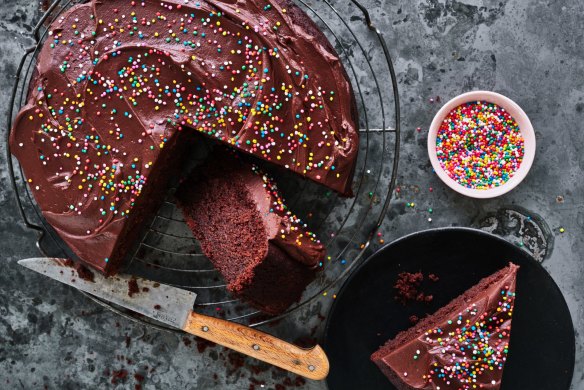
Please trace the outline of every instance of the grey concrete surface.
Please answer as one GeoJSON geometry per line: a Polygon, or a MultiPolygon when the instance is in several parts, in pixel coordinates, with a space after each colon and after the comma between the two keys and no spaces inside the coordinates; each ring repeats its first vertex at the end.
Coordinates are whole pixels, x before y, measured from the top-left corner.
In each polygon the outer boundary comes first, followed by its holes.
{"type": "MultiPolygon", "coordinates": [[[[577,350],[573,389],[584,389],[584,265],[582,257],[584,250],[584,66],[584,3],[579,0],[412,0],[364,0],[376,23],[386,36],[398,72],[403,118],[403,144],[399,180],[400,190],[381,230],[385,241],[422,229],[443,226],[480,226],[497,232],[516,242],[523,240],[531,250],[545,248],[544,265],[559,285],[568,303],[576,330],[577,350]],[[426,131],[440,104],[429,100],[438,96],[444,101],[462,92],[475,89],[495,90],[511,97],[528,113],[536,130],[538,145],[536,160],[530,174],[516,190],[496,200],[478,201],[462,197],[445,187],[432,172],[425,150],[426,131]],[[535,238],[504,219],[519,206],[527,214],[540,215],[541,235],[535,238]],[[507,228],[494,229],[495,224],[508,224],[507,228]],[[416,202],[416,208],[406,207],[408,202],[416,202]],[[433,208],[430,223],[427,208],[433,208]]],[[[295,377],[216,347],[208,347],[192,338],[159,331],[123,319],[96,305],[70,288],[56,284],[19,267],[16,260],[39,255],[34,245],[35,235],[25,229],[16,211],[8,180],[2,141],[0,151],[0,389],[87,389],[102,388],[133,389],[137,383],[146,389],[216,389],[281,388],[324,389],[323,383],[295,383],[295,377]]],[[[27,0],[1,0],[0,16],[0,113],[5,113],[17,63],[24,49],[32,43],[30,32],[39,16],[39,3],[27,0]]],[[[333,291],[301,312],[267,330],[290,341],[322,336],[323,320],[332,302],[333,291]]],[[[6,131],[2,116],[2,134],[6,131]]]]}

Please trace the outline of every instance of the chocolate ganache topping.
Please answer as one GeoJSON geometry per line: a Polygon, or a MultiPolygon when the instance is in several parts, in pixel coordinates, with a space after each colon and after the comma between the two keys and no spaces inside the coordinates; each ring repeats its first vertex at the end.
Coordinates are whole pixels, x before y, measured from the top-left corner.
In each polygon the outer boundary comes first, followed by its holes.
{"type": "Polygon", "coordinates": [[[20,162],[31,190],[46,219],[82,260],[107,273],[114,273],[140,233],[138,228],[157,208],[164,194],[168,178],[183,154],[188,152],[185,140],[197,132],[311,179],[345,195],[351,195],[351,183],[358,150],[358,134],[355,105],[350,83],[337,55],[325,37],[300,9],[287,0],[151,1],[94,0],[71,8],[53,23],[38,58],[36,71],[30,85],[29,101],[16,118],[10,137],[10,149],[20,162]]]}
{"type": "Polygon", "coordinates": [[[417,336],[407,340],[408,335],[399,336],[373,355],[372,359],[387,373],[388,377],[401,382],[400,389],[447,390],[500,389],[503,371],[508,355],[516,286],[516,274],[519,267],[513,263],[493,276],[496,280],[483,280],[477,286],[483,290],[478,293],[470,290],[447,306],[421,322],[415,329],[406,332],[418,332],[417,336]]]}

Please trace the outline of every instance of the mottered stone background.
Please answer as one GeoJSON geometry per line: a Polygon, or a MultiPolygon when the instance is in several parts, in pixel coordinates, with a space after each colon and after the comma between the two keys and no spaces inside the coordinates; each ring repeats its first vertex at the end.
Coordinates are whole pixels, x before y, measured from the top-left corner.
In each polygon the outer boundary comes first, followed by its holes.
{"type": "MultiPolygon", "coordinates": [[[[385,242],[420,229],[443,226],[475,226],[500,234],[535,254],[559,285],[570,308],[576,330],[576,364],[572,389],[584,389],[584,263],[582,257],[584,250],[584,101],[584,3],[578,0],[412,0],[363,0],[380,30],[386,35],[398,74],[403,119],[402,150],[398,183],[400,187],[381,230],[385,242]],[[426,131],[440,103],[460,93],[477,88],[498,91],[517,101],[529,115],[537,132],[538,148],[535,164],[526,180],[514,191],[496,200],[480,201],[465,198],[446,188],[432,172],[425,150],[426,131]]],[[[211,347],[191,337],[160,331],[120,318],[71,289],[27,271],[16,264],[19,259],[38,255],[34,233],[25,229],[17,213],[6,170],[5,144],[0,145],[0,389],[58,389],[129,388],[216,389],[283,388],[324,389],[324,383],[308,382],[218,347],[211,347]]],[[[0,21],[0,113],[6,113],[17,64],[26,47],[32,45],[31,32],[40,14],[38,2],[26,0],[1,0],[0,21]]],[[[325,317],[332,302],[333,290],[306,309],[265,330],[291,341],[307,342],[322,335],[325,317]]],[[[2,118],[2,136],[7,127],[2,118]]],[[[372,249],[380,245],[377,239],[372,249]]]]}

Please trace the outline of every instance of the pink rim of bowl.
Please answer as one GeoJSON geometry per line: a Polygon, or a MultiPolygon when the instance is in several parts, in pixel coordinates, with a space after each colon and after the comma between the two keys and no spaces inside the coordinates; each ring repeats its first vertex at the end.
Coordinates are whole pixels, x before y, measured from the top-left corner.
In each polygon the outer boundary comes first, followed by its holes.
{"type": "Polygon", "coordinates": [[[487,91],[474,91],[462,94],[450,100],[438,111],[433,120],[430,127],[428,137],[428,152],[431,163],[438,177],[447,185],[454,190],[462,194],[470,197],[483,199],[496,197],[504,194],[510,191],[514,188],[525,178],[529,171],[534,160],[536,148],[536,142],[535,133],[528,117],[521,107],[512,100],[498,93],[487,91]],[[474,189],[465,187],[453,179],[449,177],[439,163],[436,152],[436,143],[437,133],[442,122],[447,115],[455,108],[462,104],[475,101],[481,101],[496,104],[505,109],[517,122],[524,140],[524,158],[519,168],[509,180],[500,186],[487,189],[474,189]]]}

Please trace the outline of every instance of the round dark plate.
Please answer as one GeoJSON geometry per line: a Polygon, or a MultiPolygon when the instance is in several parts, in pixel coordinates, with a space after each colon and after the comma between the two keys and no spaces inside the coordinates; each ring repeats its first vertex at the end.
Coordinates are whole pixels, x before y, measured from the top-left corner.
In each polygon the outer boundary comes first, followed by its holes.
{"type": "Polygon", "coordinates": [[[549,390],[569,389],[575,361],[575,338],[572,320],[563,295],[547,271],[527,253],[503,239],[479,230],[464,228],[443,228],[424,231],[407,236],[383,247],[364,262],[348,279],[339,291],[326,325],[324,347],[330,360],[331,369],[327,381],[330,390],[349,389],[396,389],[369,359],[370,355],[387,340],[411,326],[409,319],[411,315],[423,316],[434,312],[487,276],[504,267],[511,261],[519,265],[509,356],[504,371],[501,389],[506,390],[528,389],[549,390]],[[437,282],[423,282],[423,291],[434,295],[431,304],[415,303],[404,306],[394,300],[393,288],[399,272],[413,272],[434,273],[441,279],[437,282]]]}

